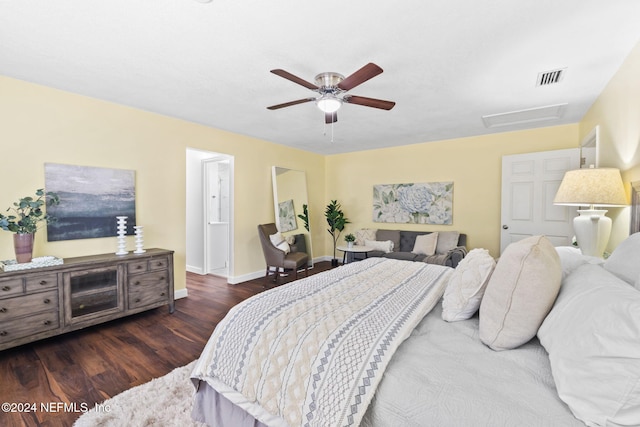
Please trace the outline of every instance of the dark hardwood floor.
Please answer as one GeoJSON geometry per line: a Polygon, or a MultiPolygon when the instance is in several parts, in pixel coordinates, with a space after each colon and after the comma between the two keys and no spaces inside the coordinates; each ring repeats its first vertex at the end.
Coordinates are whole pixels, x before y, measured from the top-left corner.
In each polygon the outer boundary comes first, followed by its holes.
{"type": "MultiPolygon", "coordinates": [[[[189,363],[199,356],[214,328],[232,306],[264,290],[265,279],[258,279],[235,285],[228,285],[224,279],[209,275],[205,276],[187,273],[188,297],[176,301],[176,311],[170,315],[166,306],[118,320],[0,352],[0,403],[16,404],[12,409],[23,409],[19,412],[7,412],[5,405],[0,413],[0,426],[71,426],[83,411],[134,386],[139,385],[166,374],[175,368],[189,363]],[[17,407],[29,404],[29,409],[17,407]]],[[[316,263],[308,274],[314,274],[331,268],[329,262],[316,263]]],[[[280,279],[280,284],[293,280],[292,275],[280,279]]]]}

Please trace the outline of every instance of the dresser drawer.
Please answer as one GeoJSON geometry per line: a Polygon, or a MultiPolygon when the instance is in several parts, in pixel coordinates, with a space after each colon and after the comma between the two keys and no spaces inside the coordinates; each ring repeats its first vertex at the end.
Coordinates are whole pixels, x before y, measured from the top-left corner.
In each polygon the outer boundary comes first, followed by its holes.
{"type": "Polygon", "coordinates": [[[58,310],[58,290],[54,289],[49,291],[0,300],[0,323],[8,319],[13,319],[21,316],[48,310],[58,310]]]}
{"type": "Polygon", "coordinates": [[[159,271],[155,272],[138,275],[132,276],[128,278],[128,287],[129,291],[133,291],[138,287],[145,287],[149,286],[162,285],[167,283],[168,279],[168,275],[167,271],[159,271]]]}
{"type": "Polygon", "coordinates": [[[23,292],[23,287],[22,283],[23,283],[21,278],[14,278],[16,279],[11,279],[0,281],[0,298],[2,298],[22,294],[23,292]]]}
{"type": "Polygon", "coordinates": [[[147,272],[148,268],[148,263],[147,259],[142,261],[134,262],[127,263],[127,270],[128,274],[132,274],[143,273],[147,272]]]}
{"type": "Polygon", "coordinates": [[[150,305],[158,305],[169,302],[169,288],[167,283],[162,284],[164,285],[157,284],[153,286],[140,286],[129,290],[128,296],[129,298],[129,309],[133,309],[150,305]]]}
{"type": "Polygon", "coordinates": [[[50,311],[32,315],[28,317],[0,323],[0,344],[6,343],[14,340],[47,331],[57,329],[59,328],[59,322],[58,311],[50,311]]]}
{"type": "Polygon", "coordinates": [[[166,257],[162,257],[160,258],[154,258],[149,260],[149,265],[148,267],[150,271],[158,270],[167,269],[168,265],[168,258],[166,257]]]}
{"type": "Polygon", "coordinates": [[[52,288],[57,286],[57,274],[50,274],[48,275],[29,277],[25,279],[27,293],[44,289],[52,288]]]}

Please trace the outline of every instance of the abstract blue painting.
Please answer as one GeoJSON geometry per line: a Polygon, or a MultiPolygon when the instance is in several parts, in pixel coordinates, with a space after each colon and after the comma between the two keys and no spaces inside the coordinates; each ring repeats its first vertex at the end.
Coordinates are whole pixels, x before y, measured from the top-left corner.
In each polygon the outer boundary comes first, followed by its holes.
{"type": "Polygon", "coordinates": [[[117,169],[70,165],[47,163],[45,167],[45,190],[57,193],[60,198],[60,205],[47,207],[47,212],[58,219],[47,226],[48,241],[57,241],[117,236],[116,216],[127,216],[127,235],[135,234],[133,227],[136,223],[135,196],[135,171],[117,169]]]}

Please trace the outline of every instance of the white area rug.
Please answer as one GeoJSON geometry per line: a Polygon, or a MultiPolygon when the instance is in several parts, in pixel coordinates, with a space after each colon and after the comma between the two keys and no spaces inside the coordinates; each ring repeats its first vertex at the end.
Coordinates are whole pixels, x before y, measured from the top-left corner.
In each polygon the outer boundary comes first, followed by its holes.
{"type": "Polygon", "coordinates": [[[174,369],[169,374],[128,390],[98,405],[103,410],[99,411],[92,410],[82,415],[73,426],[82,427],[107,426],[111,427],[130,426],[171,426],[200,427],[206,425],[191,420],[192,399],[194,388],[189,378],[195,361],[185,366],[174,369]]]}

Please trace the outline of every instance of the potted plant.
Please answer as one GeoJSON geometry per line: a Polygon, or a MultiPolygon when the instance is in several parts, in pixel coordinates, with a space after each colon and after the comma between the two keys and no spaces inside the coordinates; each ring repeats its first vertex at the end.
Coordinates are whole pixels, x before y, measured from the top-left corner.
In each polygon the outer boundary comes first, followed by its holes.
{"type": "Polygon", "coordinates": [[[8,208],[9,215],[0,214],[0,229],[14,233],[14,247],[16,255],[16,262],[21,263],[31,262],[32,257],[34,235],[41,226],[55,221],[55,218],[45,213],[42,208],[45,206],[59,205],[60,201],[59,197],[56,193],[50,192],[45,193],[44,189],[38,189],[35,193],[35,197],[28,196],[24,197],[13,203],[13,207],[8,208]]]}
{"type": "Polygon", "coordinates": [[[355,240],[355,237],[351,232],[344,237],[345,242],[346,241],[349,248],[352,248],[354,244],[355,240]]]}
{"type": "Polygon", "coordinates": [[[345,225],[349,223],[349,220],[345,217],[340,205],[336,200],[332,200],[326,207],[325,212],[325,216],[329,227],[327,231],[330,233],[333,239],[333,258],[331,261],[332,268],[338,265],[338,261],[336,257],[336,246],[340,234],[344,229],[345,225]]]}

